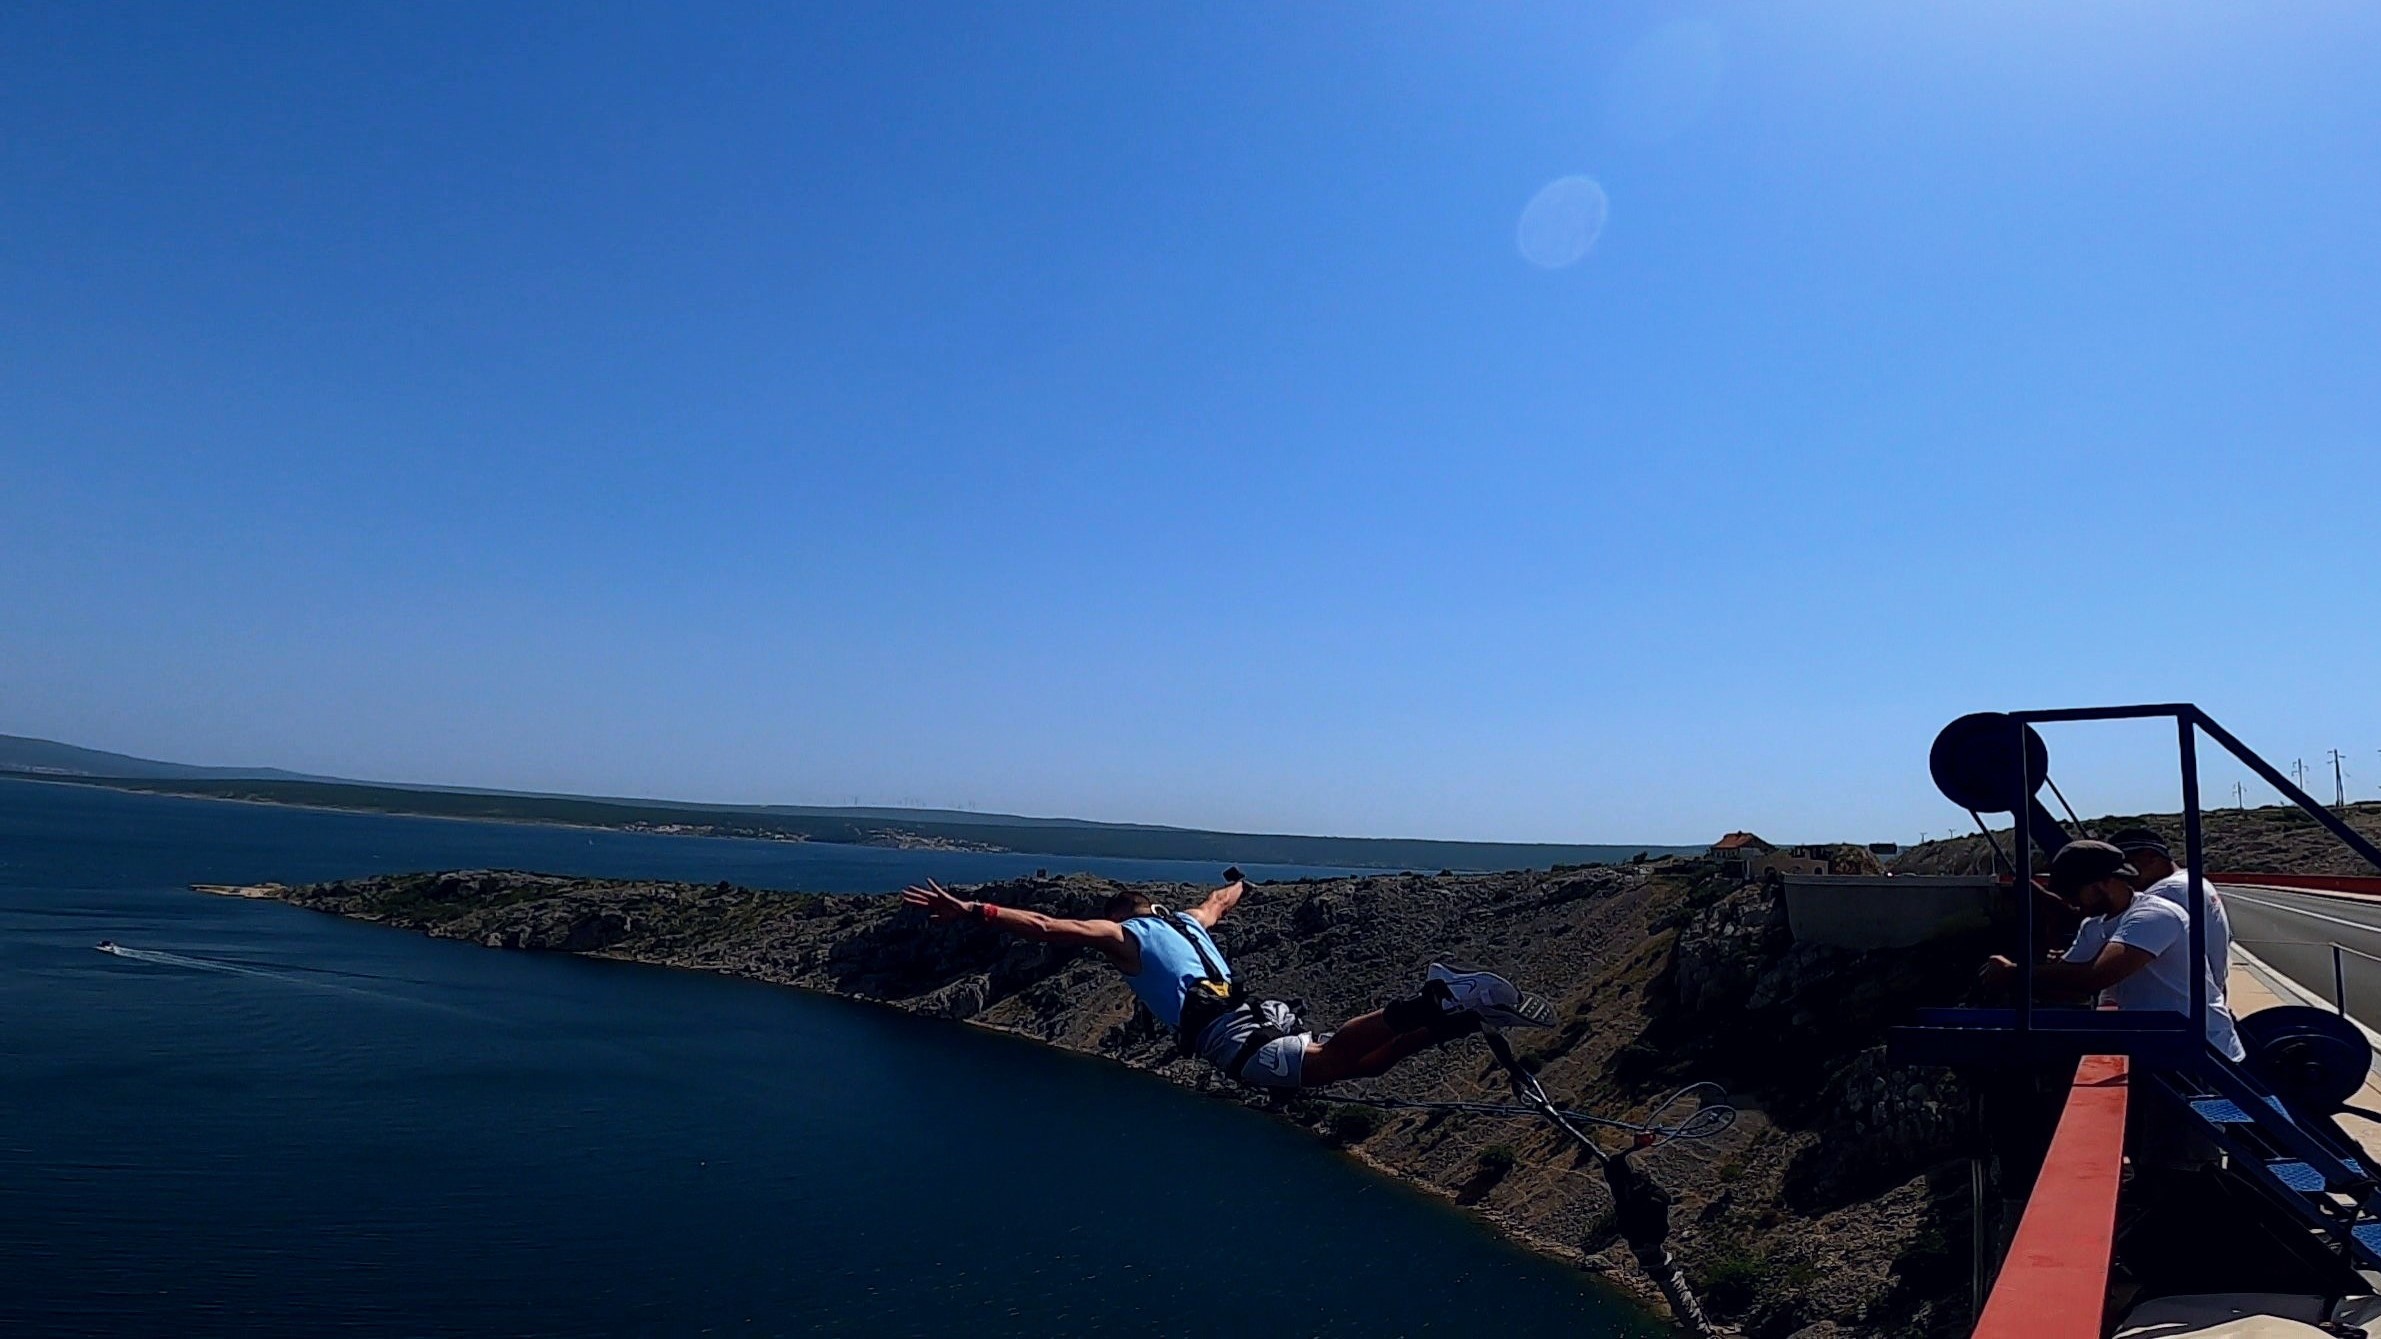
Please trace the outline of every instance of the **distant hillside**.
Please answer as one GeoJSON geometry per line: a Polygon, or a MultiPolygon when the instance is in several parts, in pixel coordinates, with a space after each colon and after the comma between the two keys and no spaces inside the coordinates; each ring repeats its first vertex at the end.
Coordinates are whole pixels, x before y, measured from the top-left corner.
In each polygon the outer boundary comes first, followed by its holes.
{"type": "MultiPolygon", "coordinates": [[[[2310,816],[2293,806],[2274,805],[2251,809],[2212,809],[2203,811],[2203,834],[2210,871],[2371,876],[2375,871],[2310,816]]],[[[1913,846],[1893,863],[1896,872],[1906,874],[1955,874],[1992,872],[1996,866],[1993,847],[1979,834],[1913,846]]],[[[2104,836],[2126,826],[2147,825],[2166,835],[2179,864],[2183,858],[2183,828],[2178,814],[2106,816],[2086,823],[2089,835],[2104,836]]],[[[2362,802],[2340,811],[2350,827],[2371,839],[2381,842],[2381,803],[2362,802]]],[[[2009,829],[2000,827],[1993,835],[2002,852],[2011,851],[2009,829]]]]}
{"type": "Polygon", "coordinates": [[[0,773],[15,772],[68,776],[155,779],[229,779],[262,778],[285,780],[333,780],[281,769],[196,766],[152,760],[27,737],[0,734],[0,773]]]}
{"type": "Polygon", "coordinates": [[[39,738],[0,735],[0,775],[16,772],[65,777],[154,780],[291,780],[395,790],[472,795],[595,801],[653,808],[904,822],[954,822],[977,826],[1080,827],[1164,831],[1162,827],[1065,818],[1048,818],[947,809],[857,806],[735,805],[627,797],[583,796],[475,787],[365,781],[265,767],[219,767],[174,763],[86,748],[39,738]]]}
{"type": "Polygon", "coordinates": [[[547,823],[678,834],[1064,856],[1421,870],[1500,870],[1621,862],[1640,852],[1659,857],[1702,848],[1652,845],[1499,843],[1238,833],[929,809],[726,805],[386,784],[313,777],[279,770],[189,767],[10,736],[0,736],[0,773],[150,792],[370,812],[547,823]]]}

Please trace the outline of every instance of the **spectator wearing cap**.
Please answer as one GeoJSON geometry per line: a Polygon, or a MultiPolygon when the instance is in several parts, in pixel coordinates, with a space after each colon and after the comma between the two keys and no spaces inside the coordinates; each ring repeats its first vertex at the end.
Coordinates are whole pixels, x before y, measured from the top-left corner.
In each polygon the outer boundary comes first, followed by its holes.
{"type": "MultiPolygon", "coordinates": [[[[2125,854],[2128,862],[2138,871],[2134,882],[2138,893],[2170,900],[2190,914],[2189,872],[2175,863],[2164,835],[2148,827],[2133,827],[2112,833],[2107,840],[2125,854]]],[[[2222,998],[2228,977],[2229,948],[2233,937],[2224,901],[2214,883],[2204,883],[2207,958],[2216,997],[2222,998]]]]}
{"type": "MultiPolygon", "coordinates": [[[[2068,842],[2050,861],[2049,882],[2052,893],[2076,905],[2087,916],[2062,960],[2037,965],[2033,979],[2051,989],[2097,993],[2104,1002],[2126,1011],[2191,1012],[2191,971],[2207,969],[2191,957],[2188,909],[2166,898],[2136,892],[2141,873],[2117,846],[2097,840],[2068,842]]],[[[2245,1057],[2218,978],[2210,981],[2206,1035],[2211,1045],[2236,1061],[2245,1057]]],[[[1982,975],[1989,984],[2004,982],[2016,972],[2016,964],[2004,956],[1989,958],[1982,975]]]]}

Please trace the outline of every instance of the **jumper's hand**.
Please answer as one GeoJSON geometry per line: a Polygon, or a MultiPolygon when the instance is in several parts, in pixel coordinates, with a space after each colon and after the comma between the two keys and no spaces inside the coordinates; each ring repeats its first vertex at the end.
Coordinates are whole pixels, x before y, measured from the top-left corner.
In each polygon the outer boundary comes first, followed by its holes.
{"type": "Polygon", "coordinates": [[[945,921],[963,918],[969,914],[970,905],[952,895],[930,878],[923,886],[909,886],[902,891],[902,899],[905,905],[924,908],[932,920],[945,921]]]}
{"type": "Polygon", "coordinates": [[[2008,982],[2017,970],[2017,964],[2010,958],[2000,955],[1993,955],[1986,960],[1980,972],[1980,979],[1986,986],[1999,987],[2008,982]]]}

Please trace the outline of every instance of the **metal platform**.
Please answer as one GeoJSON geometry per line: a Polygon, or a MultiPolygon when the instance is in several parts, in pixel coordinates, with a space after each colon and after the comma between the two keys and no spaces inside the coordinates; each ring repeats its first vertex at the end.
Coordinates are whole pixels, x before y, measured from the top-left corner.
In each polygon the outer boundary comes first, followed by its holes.
{"type": "MultiPolygon", "coordinates": [[[[2285,1093],[2208,1044],[2209,974],[2194,971],[2188,1013],[2122,1012],[2036,1005],[2032,998],[2038,949],[2035,897],[2013,898],[2022,933],[2011,1007],[1925,1010],[1887,1035],[1892,1062],[1987,1070],[2041,1070],[2079,1063],[2079,1072],[2095,1065],[2127,1067],[2137,1101],[2169,1109],[2174,1124],[2219,1151],[2230,1174],[2311,1236],[2303,1243],[2353,1269],[2381,1272],[2381,1185],[2335,1122],[2340,1106],[2283,1058],[2275,1038],[2259,1053],[2290,1086],[2285,1093]]],[[[2190,959],[2206,960],[2207,894],[2197,752],[2202,735],[2230,754],[2380,871],[2381,851],[2192,704],[1973,714],[1951,723],[1936,740],[1929,767],[1942,793],[1975,816],[2021,890],[2036,887],[2037,854],[2053,857],[2072,836],[2035,796],[2048,782],[2048,749],[2034,728],[2036,723],[2168,719],[2174,723],[2183,801],[2183,867],[2189,871],[2190,959]],[[2011,849],[2002,851],[1984,813],[2012,815],[2011,849]]],[[[2029,1337],[2042,1332],[2039,1315],[1996,1307],[2007,1289],[2022,1299],[2070,1276],[2106,1280],[2108,1244],[2066,1246],[2019,1266],[2013,1255],[1978,1333],[2029,1337]]],[[[2092,1146],[2107,1165],[2086,1169],[2112,1187],[2123,1150],[2102,1140],[2092,1146]]],[[[2097,1332],[2097,1290],[2078,1290],[2078,1324],[2097,1332]]],[[[2302,1040],[2300,1062],[2321,1050],[2302,1040]]]]}

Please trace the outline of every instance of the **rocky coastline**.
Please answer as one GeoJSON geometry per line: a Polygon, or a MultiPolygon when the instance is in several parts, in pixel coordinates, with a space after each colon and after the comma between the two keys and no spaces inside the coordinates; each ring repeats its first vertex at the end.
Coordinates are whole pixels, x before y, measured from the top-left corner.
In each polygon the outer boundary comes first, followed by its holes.
{"type": "MultiPolygon", "coordinates": [[[[1256,885],[1218,935],[1240,974],[1325,1026],[1410,990],[1424,966],[1440,957],[1497,966],[1557,1001],[1559,1028],[1515,1037],[1549,1089],[1568,1104],[1633,1117],[1686,1081],[1712,1079],[1731,1089],[1743,1118],[1721,1139],[1657,1149],[1647,1164],[1679,1195],[1673,1245],[1715,1310],[1755,1339],[1935,1336],[1965,1332],[1965,1102],[1946,1075],[1886,1069],[1881,1030],[1917,1004],[1951,1002],[1971,980],[1976,944],[1870,955],[1793,942],[1773,892],[1724,877],[1707,861],[1678,860],[1475,875],[1388,874],[1256,885]]],[[[1619,1287],[1645,1291],[1613,1229],[1601,1180],[1553,1133],[1501,1118],[1379,1111],[1315,1097],[1265,1103],[1182,1058],[1109,969],[1085,956],[1007,939],[973,923],[930,925],[889,897],[776,893],[734,886],[600,880],[506,871],[461,871],[294,886],[216,888],[503,949],[573,953],[739,975],[998,1029],[1133,1066],[1222,1099],[1267,1106],[1383,1172],[1448,1197],[1529,1246],[1603,1272],[1619,1287]]],[[[1365,1091],[1406,1098],[1497,1100],[1502,1079],[1481,1047],[1461,1043],[1424,1055],[1365,1091]]],[[[985,885],[967,895],[1059,914],[1090,915],[1121,884],[1076,874],[985,885]]],[[[1204,889],[1144,884],[1161,902],[1186,903],[1204,889]]]]}

